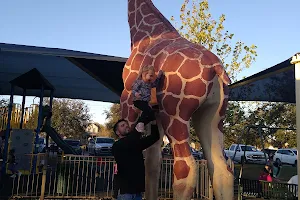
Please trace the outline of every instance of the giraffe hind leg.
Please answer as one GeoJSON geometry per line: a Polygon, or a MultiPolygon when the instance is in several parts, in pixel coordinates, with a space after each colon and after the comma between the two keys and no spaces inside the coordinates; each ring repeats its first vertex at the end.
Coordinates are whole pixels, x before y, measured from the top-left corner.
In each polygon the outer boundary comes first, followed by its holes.
{"type": "Polygon", "coordinates": [[[191,153],[191,150],[189,144],[189,130],[188,126],[189,126],[188,122],[184,123],[185,122],[180,121],[174,117],[165,115],[165,120],[169,122],[169,126],[164,126],[165,133],[167,134],[172,146],[174,159],[173,170],[173,199],[178,200],[190,200],[192,196],[195,189],[196,182],[198,175],[198,169],[194,158],[191,153]]]}
{"type": "Polygon", "coordinates": [[[222,121],[227,103],[227,99],[225,95],[224,96],[223,84],[219,78],[215,78],[214,82],[214,86],[212,89],[212,91],[203,104],[193,115],[193,124],[200,141],[201,145],[204,150],[204,154],[207,160],[208,164],[209,172],[212,182],[215,196],[216,200],[233,200],[233,175],[229,169],[228,169],[226,161],[223,155],[223,133],[221,132],[222,128],[222,121]]]}

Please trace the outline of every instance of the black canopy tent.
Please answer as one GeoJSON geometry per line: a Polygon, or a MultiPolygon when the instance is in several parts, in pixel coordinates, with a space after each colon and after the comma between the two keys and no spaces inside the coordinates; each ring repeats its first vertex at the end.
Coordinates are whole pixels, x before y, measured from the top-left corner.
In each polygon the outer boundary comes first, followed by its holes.
{"type": "Polygon", "coordinates": [[[229,97],[231,101],[259,101],[280,102],[295,103],[295,65],[291,65],[291,58],[290,58],[272,67],[253,75],[235,83],[230,86],[230,93],[229,97]]]}
{"type": "MultiPolygon", "coordinates": [[[[122,77],[122,73],[123,67],[127,59],[123,58],[96,54],[67,50],[59,49],[38,47],[0,43],[0,95],[10,95],[11,88],[10,81],[35,68],[39,72],[55,87],[54,97],[59,98],[67,98],[99,101],[108,102],[119,102],[119,96],[123,88],[122,77]]],[[[40,96],[39,91],[35,90],[27,90],[27,96],[40,96]]],[[[16,86],[14,93],[16,95],[22,95],[23,93],[22,89],[16,86]]],[[[50,92],[45,91],[45,96],[50,96],[50,92]]]]}

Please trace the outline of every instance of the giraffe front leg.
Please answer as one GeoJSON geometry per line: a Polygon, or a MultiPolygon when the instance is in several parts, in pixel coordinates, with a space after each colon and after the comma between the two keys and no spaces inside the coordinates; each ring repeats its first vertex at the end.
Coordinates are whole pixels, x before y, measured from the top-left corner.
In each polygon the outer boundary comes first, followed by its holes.
{"type": "Polygon", "coordinates": [[[190,200],[192,196],[195,189],[196,184],[196,180],[198,176],[198,168],[196,164],[195,160],[191,153],[189,142],[189,122],[184,122],[173,117],[169,117],[168,122],[169,122],[169,126],[166,131],[171,141],[171,145],[173,150],[174,160],[173,172],[174,176],[173,189],[173,199],[180,200],[190,200]]]}

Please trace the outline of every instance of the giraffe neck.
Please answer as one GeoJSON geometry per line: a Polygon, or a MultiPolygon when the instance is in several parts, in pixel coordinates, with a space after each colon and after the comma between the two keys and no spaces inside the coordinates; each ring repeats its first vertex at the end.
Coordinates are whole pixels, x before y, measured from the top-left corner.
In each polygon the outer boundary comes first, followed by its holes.
{"type": "Polygon", "coordinates": [[[175,28],[172,25],[160,12],[153,4],[151,0],[128,0],[128,20],[130,28],[131,40],[132,44],[140,42],[142,38],[136,36],[138,32],[141,32],[152,38],[156,38],[161,35],[165,33],[174,33],[179,36],[179,34],[175,28]]]}

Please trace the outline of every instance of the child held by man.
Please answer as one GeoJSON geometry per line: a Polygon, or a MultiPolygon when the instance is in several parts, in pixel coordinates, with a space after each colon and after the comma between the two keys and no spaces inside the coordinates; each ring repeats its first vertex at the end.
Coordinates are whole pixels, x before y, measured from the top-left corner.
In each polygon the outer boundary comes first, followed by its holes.
{"type": "MultiPolygon", "coordinates": [[[[159,72],[155,80],[155,70],[153,66],[151,65],[146,65],[141,68],[139,72],[138,76],[132,87],[133,103],[135,107],[141,110],[142,112],[140,120],[143,122],[146,118],[147,119],[151,121],[155,120],[155,116],[154,112],[149,104],[149,103],[151,99],[151,89],[157,87],[159,84],[163,76],[163,72],[161,69],[159,72]]],[[[144,126],[142,125],[141,129],[144,130],[144,126]]]]}

